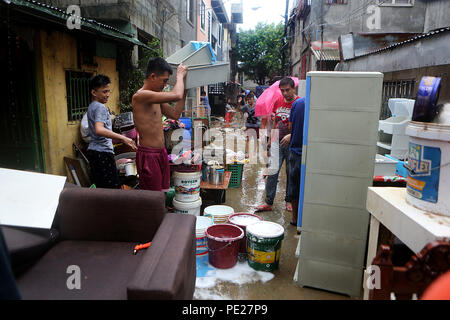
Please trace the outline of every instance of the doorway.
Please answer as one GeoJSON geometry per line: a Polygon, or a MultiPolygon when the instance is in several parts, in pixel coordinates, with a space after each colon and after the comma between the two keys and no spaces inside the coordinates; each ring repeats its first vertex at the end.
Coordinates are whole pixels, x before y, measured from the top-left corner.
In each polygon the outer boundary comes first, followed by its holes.
{"type": "Polygon", "coordinates": [[[45,168],[42,144],[40,115],[37,88],[36,67],[35,56],[32,46],[33,41],[26,41],[16,34],[13,26],[7,25],[0,29],[0,41],[6,45],[0,48],[0,69],[3,73],[0,77],[0,124],[0,167],[40,172],[44,172],[45,168]]]}

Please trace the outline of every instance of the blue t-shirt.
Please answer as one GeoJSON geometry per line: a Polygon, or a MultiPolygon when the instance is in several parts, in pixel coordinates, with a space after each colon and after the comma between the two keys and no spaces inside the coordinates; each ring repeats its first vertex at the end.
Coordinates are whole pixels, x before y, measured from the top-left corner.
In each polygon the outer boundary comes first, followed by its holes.
{"type": "Polygon", "coordinates": [[[302,156],[303,136],[304,119],[305,105],[305,97],[297,99],[292,106],[289,118],[289,122],[291,122],[291,130],[290,151],[302,156]]]}
{"type": "Polygon", "coordinates": [[[95,130],[95,122],[102,122],[105,128],[112,131],[112,124],[111,117],[109,111],[106,106],[97,101],[93,101],[88,108],[87,114],[89,129],[90,139],[88,150],[92,150],[100,152],[105,152],[114,153],[113,148],[112,139],[101,136],[96,135],[95,130]]]}

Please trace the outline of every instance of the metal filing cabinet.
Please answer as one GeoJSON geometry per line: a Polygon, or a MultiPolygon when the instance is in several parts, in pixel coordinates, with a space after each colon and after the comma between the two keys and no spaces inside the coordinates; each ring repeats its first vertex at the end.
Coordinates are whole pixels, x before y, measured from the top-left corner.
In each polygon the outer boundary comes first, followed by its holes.
{"type": "Polygon", "coordinates": [[[377,148],[377,134],[382,92],[383,74],[376,72],[310,72],[307,77],[301,185],[299,211],[299,225],[302,232],[299,241],[299,261],[295,277],[299,285],[324,289],[360,298],[361,291],[369,221],[369,213],[365,210],[367,189],[373,182],[374,165],[377,148]]]}

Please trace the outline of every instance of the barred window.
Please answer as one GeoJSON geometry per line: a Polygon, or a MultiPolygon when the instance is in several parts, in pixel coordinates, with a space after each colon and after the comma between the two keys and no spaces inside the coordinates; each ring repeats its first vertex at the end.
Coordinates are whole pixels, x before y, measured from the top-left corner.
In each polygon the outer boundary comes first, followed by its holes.
{"type": "Polygon", "coordinates": [[[68,117],[68,121],[77,121],[82,119],[83,115],[87,112],[89,105],[91,101],[91,96],[89,90],[89,81],[93,74],[85,72],[77,71],[66,71],[66,93],[67,99],[68,117]]]}
{"type": "Polygon", "coordinates": [[[186,1],[186,5],[187,21],[194,23],[194,16],[195,4],[194,0],[188,0],[186,1]]]}
{"type": "Polygon", "coordinates": [[[200,16],[201,28],[202,30],[206,31],[206,6],[204,1],[202,0],[201,3],[201,8],[200,12],[201,18],[200,16]]]}

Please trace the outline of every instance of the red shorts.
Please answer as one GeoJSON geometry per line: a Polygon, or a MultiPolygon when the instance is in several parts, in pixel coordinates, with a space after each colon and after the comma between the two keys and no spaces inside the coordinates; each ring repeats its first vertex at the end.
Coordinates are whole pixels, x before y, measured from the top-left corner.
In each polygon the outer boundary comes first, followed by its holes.
{"type": "Polygon", "coordinates": [[[139,188],[145,190],[159,191],[168,192],[170,189],[170,170],[167,151],[165,148],[152,148],[139,146],[136,155],[136,159],[137,171],[139,175],[139,188]]]}

